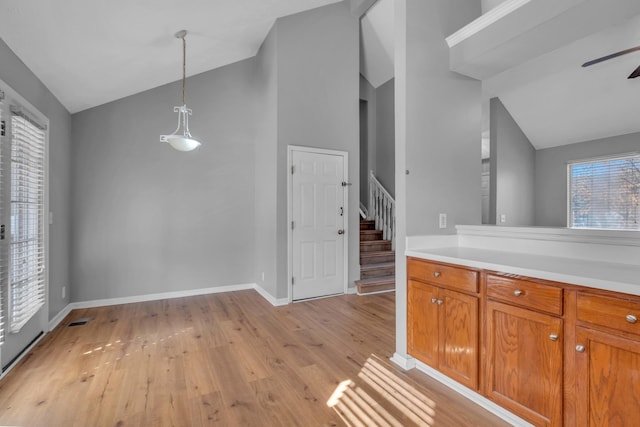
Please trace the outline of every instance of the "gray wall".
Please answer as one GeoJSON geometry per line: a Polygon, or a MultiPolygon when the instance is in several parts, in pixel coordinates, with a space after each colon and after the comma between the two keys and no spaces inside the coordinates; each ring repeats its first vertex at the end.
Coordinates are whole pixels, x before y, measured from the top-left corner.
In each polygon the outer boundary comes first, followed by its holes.
{"type": "Polygon", "coordinates": [[[175,130],[176,116],[172,108],[180,102],[180,82],[172,83],[73,115],[72,202],[72,301],[78,301],[129,296],[254,282],[254,150],[255,96],[253,92],[254,58],[188,78],[187,103],[194,113],[190,121],[191,133],[204,142],[196,152],[181,153],[158,141],[159,135],[175,130]]]}
{"type": "MultiPolygon", "coordinates": [[[[287,193],[287,145],[297,145],[347,151],[349,155],[349,181],[353,184],[348,188],[349,206],[348,228],[349,244],[349,285],[359,278],[359,136],[359,29],[358,20],[351,15],[348,2],[341,2],[282,18],[277,21],[278,101],[278,277],[286,277],[287,261],[287,193]]],[[[278,281],[277,298],[286,297],[289,284],[285,281],[278,281]]]]}
{"type": "Polygon", "coordinates": [[[490,223],[509,226],[529,226],[534,225],[535,167],[536,158],[535,149],[502,103],[498,98],[491,98],[490,103],[491,178],[496,178],[491,180],[490,206],[490,223]],[[506,222],[501,222],[501,215],[506,215],[506,222]]]}
{"type": "Polygon", "coordinates": [[[364,77],[360,76],[360,99],[366,100],[368,123],[366,139],[367,139],[366,152],[361,149],[361,167],[360,176],[361,186],[360,199],[363,203],[368,202],[368,176],[371,169],[390,195],[395,196],[395,110],[394,79],[390,80],[377,88],[373,87],[364,77]]]}
{"type": "Polygon", "coordinates": [[[406,132],[406,151],[395,154],[406,158],[406,168],[410,173],[406,178],[406,213],[407,235],[455,233],[454,224],[475,224],[480,222],[480,151],[481,87],[479,81],[449,71],[449,50],[444,38],[480,14],[479,5],[473,0],[461,1],[429,0],[425,1],[407,0],[406,85],[402,99],[406,104],[406,114],[404,121],[406,132]],[[438,213],[448,213],[448,228],[443,230],[438,228],[438,213]]]}
{"type": "Polygon", "coordinates": [[[377,128],[376,124],[377,108],[376,89],[360,74],[360,99],[367,101],[367,143],[366,162],[360,164],[360,172],[361,196],[360,201],[364,203],[368,209],[369,200],[368,177],[371,170],[375,170],[376,165],[377,143],[377,128]]]}
{"type": "Polygon", "coordinates": [[[375,173],[377,178],[389,193],[395,197],[395,131],[394,80],[393,78],[376,89],[376,162],[375,173]]]}
{"type": "Polygon", "coordinates": [[[277,48],[277,25],[274,25],[262,45],[256,57],[256,69],[254,87],[259,113],[256,118],[255,155],[255,214],[255,273],[256,283],[275,297],[277,293],[277,282],[286,281],[286,277],[278,277],[278,260],[276,250],[278,218],[277,192],[278,144],[277,115],[278,87],[277,48]]]}
{"type": "Polygon", "coordinates": [[[396,352],[406,355],[406,291],[405,236],[412,235],[454,233],[454,224],[479,224],[481,220],[480,185],[481,83],[449,71],[449,50],[444,38],[480,15],[480,3],[475,0],[395,0],[396,54],[395,63],[396,187],[397,229],[396,256],[396,352]],[[448,229],[438,229],[438,213],[448,213],[448,229]]]}
{"type": "Polygon", "coordinates": [[[506,0],[481,0],[482,13],[484,14],[485,13],[497,6],[505,1],[506,0]]]}
{"type": "Polygon", "coordinates": [[[567,223],[567,162],[640,151],[640,132],[625,135],[617,136],[552,148],[538,150],[536,154],[535,205],[535,224],[541,226],[555,226],[566,227],[567,223]]]}
{"type": "Polygon", "coordinates": [[[51,319],[68,304],[70,291],[69,261],[70,223],[69,219],[70,197],[69,187],[70,181],[71,116],[67,110],[33,73],[21,61],[1,39],[0,42],[0,79],[6,83],[50,119],[49,130],[49,149],[50,207],[54,221],[50,227],[49,242],[49,309],[48,318],[51,319]],[[66,297],[62,298],[62,286],[66,286],[66,297]]]}

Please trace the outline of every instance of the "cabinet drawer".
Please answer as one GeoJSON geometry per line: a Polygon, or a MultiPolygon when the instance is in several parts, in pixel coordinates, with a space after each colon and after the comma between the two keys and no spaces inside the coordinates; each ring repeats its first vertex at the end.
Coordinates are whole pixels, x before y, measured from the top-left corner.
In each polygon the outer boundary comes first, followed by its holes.
{"type": "Polygon", "coordinates": [[[577,319],[583,321],[636,334],[640,334],[640,302],[630,300],[621,298],[602,296],[585,293],[578,293],[577,300],[577,319]]]}
{"type": "Polygon", "coordinates": [[[474,293],[478,292],[478,271],[455,266],[436,263],[416,259],[408,258],[407,271],[408,278],[414,279],[449,288],[461,290],[474,293]]]}
{"type": "Polygon", "coordinates": [[[563,309],[563,289],[561,288],[536,282],[530,281],[520,278],[500,276],[491,274],[487,274],[486,278],[487,292],[487,296],[492,299],[501,301],[526,308],[532,309],[558,315],[562,315],[563,309]]]}

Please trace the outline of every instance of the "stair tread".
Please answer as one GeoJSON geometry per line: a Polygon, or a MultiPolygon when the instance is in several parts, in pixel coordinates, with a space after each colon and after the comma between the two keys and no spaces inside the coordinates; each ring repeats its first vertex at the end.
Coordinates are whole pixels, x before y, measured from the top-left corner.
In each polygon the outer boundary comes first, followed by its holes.
{"type": "Polygon", "coordinates": [[[358,284],[363,285],[371,285],[389,283],[395,283],[395,275],[388,275],[390,276],[385,276],[372,278],[362,279],[361,279],[355,282],[358,284]]]}
{"type": "Polygon", "coordinates": [[[374,251],[366,252],[359,254],[362,256],[372,257],[379,256],[390,255],[395,254],[395,251],[393,250],[386,250],[384,251],[374,251]]]}
{"type": "Polygon", "coordinates": [[[392,242],[389,240],[385,240],[379,239],[381,240],[375,240],[361,241],[360,244],[370,245],[381,244],[389,244],[392,242]]]}
{"type": "Polygon", "coordinates": [[[378,269],[395,268],[395,262],[381,262],[383,263],[366,264],[361,266],[361,271],[375,270],[378,269]]]}

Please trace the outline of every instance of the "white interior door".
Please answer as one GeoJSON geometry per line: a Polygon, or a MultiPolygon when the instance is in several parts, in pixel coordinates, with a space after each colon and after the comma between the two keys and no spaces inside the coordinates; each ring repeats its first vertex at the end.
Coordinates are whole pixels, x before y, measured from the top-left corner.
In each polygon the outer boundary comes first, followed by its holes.
{"type": "Polygon", "coordinates": [[[292,227],[291,231],[292,281],[292,301],[344,293],[346,286],[345,263],[345,249],[347,236],[345,227],[347,215],[345,203],[345,188],[342,184],[345,179],[345,159],[346,153],[338,154],[292,149],[290,158],[292,167],[291,186],[291,209],[292,227]]]}

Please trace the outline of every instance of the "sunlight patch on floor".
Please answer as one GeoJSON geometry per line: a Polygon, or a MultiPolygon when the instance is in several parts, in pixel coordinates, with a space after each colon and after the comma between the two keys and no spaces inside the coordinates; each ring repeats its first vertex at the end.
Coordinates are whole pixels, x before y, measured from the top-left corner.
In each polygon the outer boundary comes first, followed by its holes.
{"type": "Polygon", "coordinates": [[[377,356],[373,355],[367,359],[358,376],[357,381],[361,381],[362,385],[356,384],[353,380],[349,379],[340,383],[330,398],[327,403],[343,420],[348,426],[361,427],[377,426],[384,427],[399,427],[408,426],[407,422],[420,426],[435,426],[436,404],[410,384],[399,377],[381,362],[377,356]]]}

